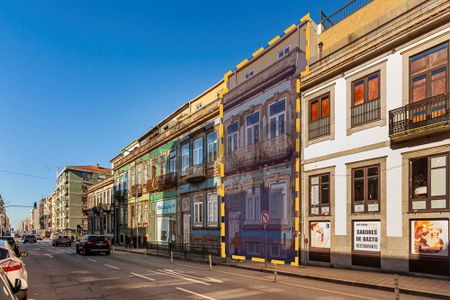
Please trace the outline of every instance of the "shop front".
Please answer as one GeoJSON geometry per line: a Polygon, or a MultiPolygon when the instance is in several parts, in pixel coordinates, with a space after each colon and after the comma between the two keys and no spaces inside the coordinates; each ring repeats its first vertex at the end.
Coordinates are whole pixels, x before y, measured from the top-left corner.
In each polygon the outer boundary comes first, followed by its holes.
{"type": "Polygon", "coordinates": [[[165,200],[161,200],[154,203],[155,207],[156,223],[155,225],[156,233],[155,237],[157,242],[167,243],[171,241],[172,235],[176,233],[176,199],[169,199],[165,200]]]}

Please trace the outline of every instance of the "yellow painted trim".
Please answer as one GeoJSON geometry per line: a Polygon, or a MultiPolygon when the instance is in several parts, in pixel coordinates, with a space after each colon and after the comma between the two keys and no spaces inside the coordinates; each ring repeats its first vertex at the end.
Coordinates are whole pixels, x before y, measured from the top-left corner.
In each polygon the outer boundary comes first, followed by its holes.
{"type": "Polygon", "coordinates": [[[295,261],[293,262],[291,262],[291,266],[299,266],[299,262],[297,261],[299,261],[298,257],[295,257],[295,261]]]}
{"type": "Polygon", "coordinates": [[[223,157],[224,153],[224,145],[225,144],[221,143],[219,145],[219,157],[223,157]]]}
{"type": "Polygon", "coordinates": [[[222,162],[220,162],[219,165],[220,174],[219,174],[222,179],[225,175],[224,174],[224,163],[222,162]]]}
{"type": "Polygon", "coordinates": [[[301,23],[302,21],[302,23],[310,20],[311,19],[310,17],[310,13],[307,13],[307,14],[303,16],[300,20],[301,23]]]}
{"type": "Polygon", "coordinates": [[[251,259],[253,262],[257,262],[264,263],[265,261],[265,259],[261,258],[252,257],[251,259]]]}
{"type": "Polygon", "coordinates": [[[296,140],[296,152],[300,153],[298,152],[300,152],[300,140],[298,137],[296,140]]]}
{"type": "Polygon", "coordinates": [[[300,124],[300,120],[298,117],[296,120],[296,131],[298,134],[301,130],[300,124]]]}
{"type": "Polygon", "coordinates": [[[273,44],[281,38],[278,34],[277,36],[273,38],[273,39],[268,42],[268,45],[272,45],[273,44]]]}
{"type": "Polygon", "coordinates": [[[228,81],[228,78],[234,73],[230,70],[224,74],[224,80],[227,81],[228,81]]]}
{"type": "Polygon", "coordinates": [[[295,225],[294,223],[295,227],[294,225],[295,228],[295,231],[298,232],[299,230],[299,217],[295,217],[294,219],[295,221],[295,225]]]}
{"type": "Polygon", "coordinates": [[[310,70],[309,66],[308,64],[305,68],[305,71],[301,72],[301,75],[302,77],[308,75],[308,74],[310,70]]]}
{"type": "Polygon", "coordinates": [[[300,170],[300,162],[299,158],[296,158],[296,172],[299,172],[300,170]]]}
{"type": "Polygon", "coordinates": [[[296,93],[299,94],[300,92],[301,83],[299,78],[297,78],[296,81],[296,93]]]}
{"type": "Polygon", "coordinates": [[[295,251],[297,251],[299,250],[299,238],[297,237],[296,236],[294,240],[295,244],[295,249],[294,247],[295,251]]]}
{"type": "Polygon", "coordinates": [[[226,257],[226,247],[224,242],[222,242],[221,245],[221,257],[224,258],[226,257]]]}
{"type": "Polygon", "coordinates": [[[293,24],[291,25],[287,28],[284,30],[285,35],[286,34],[295,29],[296,28],[296,24],[293,24]]]}
{"type": "Polygon", "coordinates": [[[225,203],[223,202],[222,201],[221,206],[220,216],[223,217],[225,216],[225,203]]]}
{"type": "Polygon", "coordinates": [[[224,237],[225,235],[225,224],[223,221],[221,224],[221,236],[224,237]]]}
{"type": "Polygon", "coordinates": [[[299,182],[297,179],[295,182],[295,191],[298,192],[299,192],[299,182]]]}
{"type": "Polygon", "coordinates": [[[246,258],[244,256],[232,255],[232,259],[235,260],[245,260],[246,258]]]}
{"type": "Polygon", "coordinates": [[[300,113],[301,105],[300,107],[301,103],[301,99],[299,98],[297,98],[296,101],[296,112],[299,113],[300,113]]]}
{"type": "MultiPolygon", "coordinates": [[[[219,105],[219,115],[222,119],[224,116],[224,107],[222,103],[219,105]]],[[[223,124],[219,124],[222,126],[223,128],[223,124]]]]}
{"type": "Polygon", "coordinates": [[[237,65],[236,68],[239,69],[248,63],[248,59],[245,59],[237,65]]]}
{"type": "Polygon", "coordinates": [[[299,197],[295,197],[295,211],[298,212],[300,211],[300,199],[299,197]]]}
{"type": "Polygon", "coordinates": [[[265,50],[262,46],[261,48],[260,48],[253,53],[252,56],[255,57],[257,56],[265,50]]]}
{"type": "Polygon", "coordinates": [[[218,195],[221,197],[224,197],[224,184],[220,184],[217,188],[218,195]]]}
{"type": "MultiPolygon", "coordinates": [[[[224,136],[224,124],[222,123],[220,124],[219,125],[218,130],[219,138],[224,136]]],[[[222,105],[222,109],[223,111],[223,107],[222,105]]]]}
{"type": "Polygon", "coordinates": [[[283,265],[285,264],[285,262],[281,260],[276,260],[272,259],[271,262],[272,264],[283,265]]]}
{"type": "Polygon", "coordinates": [[[226,94],[227,94],[229,90],[228,87],[225,86],[222,91],[222,95],[221,93],[222,97],[226,94]]]}
{"type": "Polygon", "coordinates": [[[305,33],[306,45],[305,53],[306,59],[309,63],[310,55],[310,24],[308,23],[306,27],[305,33]]]}

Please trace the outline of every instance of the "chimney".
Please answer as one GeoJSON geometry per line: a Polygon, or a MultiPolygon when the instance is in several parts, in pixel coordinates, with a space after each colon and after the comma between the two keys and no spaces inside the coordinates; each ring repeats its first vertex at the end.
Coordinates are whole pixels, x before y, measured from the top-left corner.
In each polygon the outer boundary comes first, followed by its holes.
{"type": "Polygon", "coordinates": [[[98,162],[96,165],[97,168],[100,168],[100,166],[98,162]]]}

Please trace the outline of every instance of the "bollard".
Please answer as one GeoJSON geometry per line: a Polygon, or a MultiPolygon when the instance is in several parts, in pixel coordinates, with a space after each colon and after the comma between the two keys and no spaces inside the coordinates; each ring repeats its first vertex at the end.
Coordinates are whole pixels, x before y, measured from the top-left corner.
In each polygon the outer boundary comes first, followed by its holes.
{"type": "Polygon", "coordinates": [[[172,265],[173,263],[173,251],[170,251],[170,258],[172,265]]]}
{"type": "Polygon", "coordinates": [[[274,271],[274,282],[277,282],[277,264],[274,264],[274,268],[275,266],[274,271]]]}
{"type": "Polygon", "coordinates": [[[208,256],[209,260],[209,268],[211,272],[212,270],[212,259],[211,255],[208,256]]]}
{"type": "Polygon", "coordinates": [[[395,300],[399,300],[400,298],[399,283],[399,279],[397,274],[395,274],[394,277],[394,286],[395,300]]]}

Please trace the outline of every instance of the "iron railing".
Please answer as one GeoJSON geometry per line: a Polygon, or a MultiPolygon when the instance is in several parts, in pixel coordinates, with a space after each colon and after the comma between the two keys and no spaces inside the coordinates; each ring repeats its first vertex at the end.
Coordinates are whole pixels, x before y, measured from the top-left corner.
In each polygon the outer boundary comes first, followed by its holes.
{"type": "Polygon", "coordinates": [[[173,172],[172,172],[158,177],[159,185],[160,187],[164,188],[168,188],[173,187],[177,185],[177,173],[173,172]]]}
{"type": "Polygon", "coordinates": [[[308,133],[308,137],[310,141],[311,140],[322,136],[328,135],[330,132],[330,117],[328,116],[315,121],[309,123],[308,133]]]}
{"type": "Polygon", "coordinates": [[[114,198],[119,201],[124,200],[124,199],[127,195],[128,193],[127,189],[119,189],[114,191],[114,198]]]}
{"type": "Polygon", "coordinates": [[[133,197],[137,195],[139,196],[142,195],[142,185],[140,184],[135,184],[137,185],[133,185],[129,191],[129,196],[132,196],[133,197]]]}
{"type": "Polygon", "coordinates": [[[158,190],[159,188],[159,180],[156,179],[158,178],[151,178],[153,179],[149,179],[146,183],[146,188],[147,192],[154,192],[158,190]]]}
{"type": "Polygon", "coordinates": [[[320,22],[325,30],[329,29],[329,28],[338,23],[347,17],[363,7],[374,0],[353,0],[348,3],[340,8],[332,14],[328,16],[320,9],[320,22]]]}
{"type": "Polygon", "coordinates": [[[203,164],[199,164],[191,166],[190,166],[187,170],[185,177],[186,181],[193,182],[201,181],[205,179],[206,175],[205,169],[205,165],[203,164]]]}
{"type": "Polygon", "coordinates": [[[449,93],[439,95],[417,102],[408,104],[400,108],[394,109],[389,112],[389,136],[406,133],[411,130],[427,126],[449,121],[449,93]]]}
{"type": "Polygon", "coordinates": [[[351,107],[351,127],[357,126],[377,120],[381,119],[381,103],[380,98],[376,100],[369,101],[362,104],[356,105],[351,107]]]}

